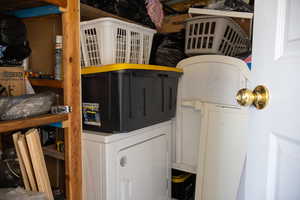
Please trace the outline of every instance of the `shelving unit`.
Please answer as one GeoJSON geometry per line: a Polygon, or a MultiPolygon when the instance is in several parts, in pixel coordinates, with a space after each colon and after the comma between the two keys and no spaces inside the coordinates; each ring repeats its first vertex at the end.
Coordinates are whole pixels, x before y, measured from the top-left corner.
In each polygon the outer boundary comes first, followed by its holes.
{"type": "Polygon", "coordinates": [[[65,164],[66,196],[68,200],[82,200],[82,175],[81,142],[81,107],[80,86],[81,82],[80,71],[80,54],[79,31],[79,24],[80,20],[79,9],[79,1],[69,0],[0,0],[0,12],[15,11],[25,9],[34,8],[39,9],[39,7],[48,5],[57,6],[59,11],[61,11],[62,27],[64,45],[63,46],[63,61],[64,81],[45,80],[31,80],[32,86],[62,88],[64,105],[72,106],[72,113],[59,115],[45,115],[19,120],[0,122],[0,133],[12,131],[15,131],[26,128],[31,128],[56,122],[63,122],[65,145],[65,153],[54,152],[53,149],[43,148],[46,155],[56,155],[57,159],[64,160],[65,164]]]}
{"type": "Polygon", "coordinates": [[[68,114],[59,114],[55,115],[47,114],[42,116],[32,117],[28,118],[19,120],[1,121],[0,124],[0,133],[2,133],[11,131],[15,131],[21,129],[29,128],[44,125],[51,124],[51,123],[67,121],[69,117],[68,114]]]}
{"type": "Polygon", "coordinates": [[[58,80],[54,80],[40,79],[29,79],[30,82],[32,86],[44,87],[59,88],[63,88],[63,81],[58,80]]]}

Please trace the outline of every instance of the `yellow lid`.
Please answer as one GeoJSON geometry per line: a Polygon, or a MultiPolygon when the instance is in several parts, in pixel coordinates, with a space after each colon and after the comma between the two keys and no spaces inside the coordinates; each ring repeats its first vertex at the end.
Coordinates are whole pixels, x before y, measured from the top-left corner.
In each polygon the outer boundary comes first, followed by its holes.
{"type": "Polygon", "coordinates": [[[180,175],[176,176],[172,176],[172,182],[175,183],[181,183],[185,181],[191,176],[193,175],[189,173],[187,173],[180,175]]]}
{"type": "Polygon", "coordinates": [[[116,71],[130,69],[150,70],[169,71],[177,72],[179,73],[183,73],[183,70],[181,69],[170,67],[160,66],[154,65],[136,64],[129,64],[126,63],[122,64],[116,64],[100,66],[96,67],[94,66],[86,67],[82,69],[81,70],[81,74],[90,74],[107,72],[112,71],[116,71]]]}

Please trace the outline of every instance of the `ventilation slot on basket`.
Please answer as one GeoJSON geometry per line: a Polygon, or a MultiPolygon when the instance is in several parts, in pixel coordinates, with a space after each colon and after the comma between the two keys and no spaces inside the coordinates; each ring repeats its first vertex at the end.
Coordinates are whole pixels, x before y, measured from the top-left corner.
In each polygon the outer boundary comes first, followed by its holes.
{"type": "Polygon", "coordinates": [[[212,22],[211,29],[211,30],[210,34],[214,34],[215,32],[215,30],[216,22],[212,22]]]}
{"type": "Polygon", "coordinates": [[[126,59],[126,43],[127,33],[125,29],[118,28],[117,31],[116,49],[116,58],[115,62],[118,63],[125,63],[126,59]]]}
{"type": "Polygon", "coordinates": [[[143,38],[143,55],[142,64],[147,64],[149,59],[149,54],[151,53],[149,53],[151,49],[150,48],[150,36],[148,35],[144,35],[143,38]]]}
{"type": "Polygon", "coordinates": [[[84,30],[84,35],[85,41],[84,45],[86,45],[82,48],[85,48],[87,52],[89,62],[88,65],[92,66],[96,66],[101,65],[100,50],[98,44],[99,44],[97,38],[97,32],[95,28],[91,29],[88,29],[84,30]]]}
{"type": "Polygon", "coordinates": [[[203,40],[202,48],[204,49],[207,48],[207,37],[204,37],[203,40]]]}
{"type": "Polygon", "coordinates": [[[139,63],[139,54],[140,56],[141,43],[140,34],[136,32],[131,32],[131,40],[130,57],[130,61],[128,62],[133,63],[137,63],[135,64],[139,63]]]}
{"type": "Polygon", "coordinates": [[[81,52],[80,50],[81,55],[80,59],[81,63],[81,68],[85,67],[86,66],[84,60],[83,54],[82,45],[80,48],[81,52]]]}

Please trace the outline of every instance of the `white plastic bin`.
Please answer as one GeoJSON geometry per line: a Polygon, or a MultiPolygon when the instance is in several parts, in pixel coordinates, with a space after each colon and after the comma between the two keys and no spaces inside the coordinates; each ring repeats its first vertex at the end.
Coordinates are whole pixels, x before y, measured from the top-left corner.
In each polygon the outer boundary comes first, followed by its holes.
{"type": "Polygon", "coordinates": [[[182,95],[182,100],[194,100],[211,103],[230,105],[239,105],[236,103],[235,96],[239,89],[247,87],[249,80],[250,76],[250,72],[245,62],[239,59],[231,57],[226,56],[212,55],[205,55],[201,56],[197,56],[185,59],[180,62],[177,67],[183,69],[184,73],[179,83],[179,87],[181,87],[182,95]]]}
{"type": "Polygon", "coordinates": [[[249,47],[249,41],[248,37],[241,27],[234,21],[230,17],[225,17],[204,16],[192,18],[187,20],[186,25],[186,33],[185,52],[187,55],[214,54],[232,56],[247,52],[249,47]]]}
{"type": "Polygon", "coordinates": [[[112,18],[101,18],[81,23],[81,60],[82,67],[89,66],[99,66],[109,64],[122,63],[145,64],[149,64],[150,55],[152,44],[153,36],[156,31],[142,26],[112,18]]]}

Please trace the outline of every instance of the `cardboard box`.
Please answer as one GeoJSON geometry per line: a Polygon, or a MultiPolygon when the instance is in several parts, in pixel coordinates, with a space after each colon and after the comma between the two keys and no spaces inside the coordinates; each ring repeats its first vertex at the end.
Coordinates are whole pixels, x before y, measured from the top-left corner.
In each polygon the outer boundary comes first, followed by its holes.
{"type": "Polygon", "coordinates": [[[185,28],[185,20],[189,18],[190,16],[187,14],[180,14],[182,15],[166,16],[164,19],[162,27],[160,31],[162,33],[170,33],[179,32],[183,29],[185,28]]]}
{"type": "Polygon", "coordinates": [[[62,35],[62,28],[61,15],[51,15],[47,16],[30,18],[25,18],[23,21],[26,25],[28,41],[30,46],[32,50],[31,56],[29,58],[29,69],[34,72],[40,72],[44,74],[54,74],[55,58],[55,41],[56,35],[62,35]]]}
{"type": "Polygon", "coordinates": [[[25,94],[25,76],[24,69],[21,67],[0,67],[0,96],[19,96],[25,94]]]}

